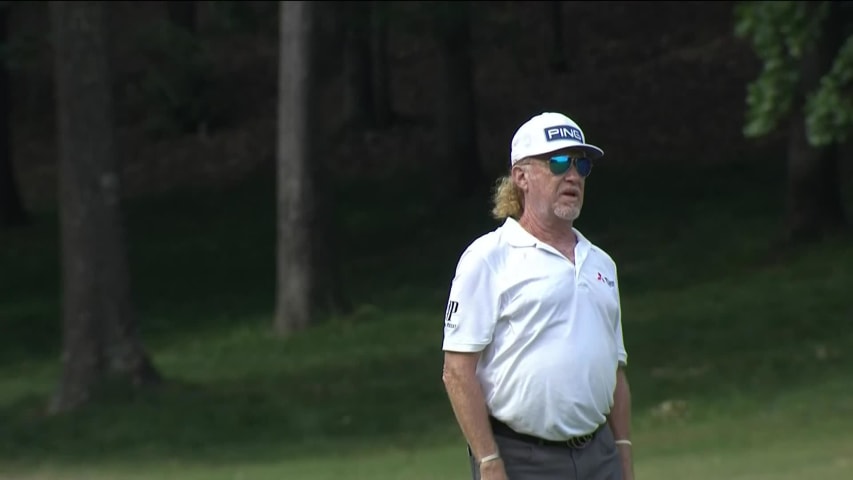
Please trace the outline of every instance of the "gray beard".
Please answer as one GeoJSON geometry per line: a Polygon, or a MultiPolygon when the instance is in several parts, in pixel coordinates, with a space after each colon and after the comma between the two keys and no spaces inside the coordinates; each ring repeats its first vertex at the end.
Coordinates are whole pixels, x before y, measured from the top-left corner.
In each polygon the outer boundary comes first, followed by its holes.
{"type": "Polygon", "coordinates": [[[553,211],[556,217],[569,221],[573,221],[577,219],[580,215],[581,211],[581,206],[566,206],[560,205],[555,207],[553,211]]]}

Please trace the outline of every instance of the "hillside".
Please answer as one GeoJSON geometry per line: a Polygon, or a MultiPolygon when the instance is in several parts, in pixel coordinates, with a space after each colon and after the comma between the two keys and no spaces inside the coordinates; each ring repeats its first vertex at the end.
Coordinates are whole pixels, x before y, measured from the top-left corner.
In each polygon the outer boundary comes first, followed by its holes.
{"type": "MultiPolygon", "coordinates": [[[[504,168],[509,139],[519,122],[544,109],[562,110],[580,122],[588,138],[605,148],[608,162],[712,162],[750,155],[758,145],[741,138],[745,85],[759,68],[748,46],[732,36],[732,2],[566,2],[563,52],[574,68],[567,74],[550,73],[547,58],[552,42],[547,2],[485,2],[476,4],[474,65],[478,107],[478,131],[483,162],[494,175],[504,168]]],[[[211,2],[200,2],[199,21],[202,39],[213,60],[212,94],[226,109],[227,123],[204,134],[154,138],[143,127],[157,113],[131,95],[141,79],[157,70],[142,54],[151,42],[150,26],[165,13],[163,2],[119,2],[111,17],[121,153],[127,195],[133,196],[182,187],[229,183],[271,165],[274,158],[275,99],[277,50],[275,2],[241,2],[241,20],[224,27],[222,12],[212,9],[211,2]]],[[[436,153],[432,124],[438,68],[436,46],[427,35],[420,3],[393,2],[396,14],[407,21],[392,22],[389,41],[394,110],[415,121],[381,132],[338,136],[337,151],[348,167],[365,173],[380,168],[408,168],[429,165],[436,153]]],[[[52,113],[51,52],[46,37],[46,5],[35,1],[15,8],[12,35],[27,42],[25,61],[19,62],[13,77],[15,157],[25,201],[32,206],[50,206],[55,188],[55,151],[52,113]]],[[[325,101],[321,108],[330,129],[338,128],[340,117],[337,83],[327,77],[325,101]]]]}

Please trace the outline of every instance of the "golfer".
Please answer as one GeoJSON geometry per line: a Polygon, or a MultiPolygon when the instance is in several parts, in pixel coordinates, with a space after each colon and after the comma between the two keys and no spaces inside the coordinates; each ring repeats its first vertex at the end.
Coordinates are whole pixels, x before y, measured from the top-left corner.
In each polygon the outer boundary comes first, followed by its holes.
{"type": "Polygon", "coordinates": [[[619,286],[615,261],[573,226],[582,210],[587,177],[604,151],[587,142],[579,125],[561,113],[546,112],[535,116],[519,127],[511,142],[510,173],[499,182],[494,198],[493,215],[504,223],[475,240],[461,253],[451,285],[445,316],[443,345],[444,357],[443,379],[455,417],[467,442],[473,480],[633,480],[630,432],[630,391],[626,375],[627,353],[623,342],[619,286]]]}

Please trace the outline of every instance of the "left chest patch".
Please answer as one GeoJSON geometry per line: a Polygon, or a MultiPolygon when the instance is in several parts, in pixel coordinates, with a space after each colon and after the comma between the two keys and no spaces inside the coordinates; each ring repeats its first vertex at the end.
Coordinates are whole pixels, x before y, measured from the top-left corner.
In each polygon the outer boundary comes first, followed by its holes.
{"type": "Polygon", "coordinates": [[[596,281],[604,284],[611,288],[615,288],[615,280],[611,279],[601,272],[600,271],[596,273],[596,281]]]}

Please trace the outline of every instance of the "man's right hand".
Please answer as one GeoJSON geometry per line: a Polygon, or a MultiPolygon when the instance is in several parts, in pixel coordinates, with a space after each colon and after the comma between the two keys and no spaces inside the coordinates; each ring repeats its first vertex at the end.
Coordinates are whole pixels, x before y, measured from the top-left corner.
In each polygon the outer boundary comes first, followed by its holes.
{"type": "Polygon", "coordinates": [[[496,459],[498,460],[491,461],[484,464],[480,465],[480,480],[508,480],[508,479],[502,459],[496,459]]]}

